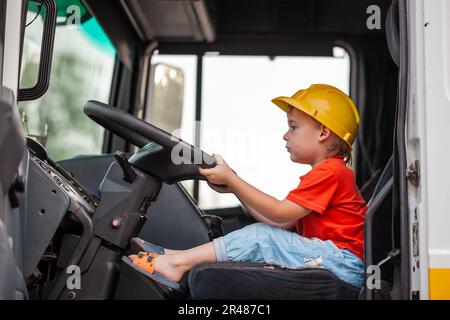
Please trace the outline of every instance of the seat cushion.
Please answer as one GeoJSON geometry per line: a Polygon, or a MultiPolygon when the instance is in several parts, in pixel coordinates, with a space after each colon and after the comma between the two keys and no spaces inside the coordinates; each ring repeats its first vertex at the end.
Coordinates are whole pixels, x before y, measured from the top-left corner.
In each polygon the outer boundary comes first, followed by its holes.
{"type": "Polygon", "coordinates": [[[360,289],[341,280],[328,270],[319,268],[290,269],[255,263],[241,262],[215,262],[217,263],[202,264],[195,266],[190,272],[188,281],[192,299],[240,299],[244,300],[251,299],[273,300],[277,299],[288,300],[313,299],[357,299],[360,289]]]}

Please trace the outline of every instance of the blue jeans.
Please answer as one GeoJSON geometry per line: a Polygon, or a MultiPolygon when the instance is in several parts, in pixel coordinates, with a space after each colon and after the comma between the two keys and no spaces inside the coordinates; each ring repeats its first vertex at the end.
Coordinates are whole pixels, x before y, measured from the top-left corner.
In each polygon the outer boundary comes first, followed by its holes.
{"type": "Polygon", "coordinates": [[[346,282],[358,287],[363,286],[364,272],[364,265],[359,257],[355,255],[347,249],[339,249],[332,241],[328,240],[324,241],[317,238],[306,238],[301,236],[296,233],[262,223],[255,223],[213,240],[217,261],[242,261],[272,264],[293,269],[299,268],[316,267],[329,269],[339,278],[346,282]]]}

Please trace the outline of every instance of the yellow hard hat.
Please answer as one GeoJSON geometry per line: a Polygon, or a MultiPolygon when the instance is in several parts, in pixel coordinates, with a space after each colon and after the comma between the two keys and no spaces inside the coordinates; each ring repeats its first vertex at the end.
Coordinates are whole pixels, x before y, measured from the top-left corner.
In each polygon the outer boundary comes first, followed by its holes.
{"type": "Polygon", "coordinates": [[[273,99],[272,102],[284,111],[287,112],[291,106],[304,112],[312,117],[327,127],[347,143],[351,147],[356,137],[357,132],[357,128],[359,124],[359,114],[352,100],[342,91],[332,86],[324,84],[313,84],[307,89],[297,91],[292,97],[286,97],[282,96],[273,99]]]}

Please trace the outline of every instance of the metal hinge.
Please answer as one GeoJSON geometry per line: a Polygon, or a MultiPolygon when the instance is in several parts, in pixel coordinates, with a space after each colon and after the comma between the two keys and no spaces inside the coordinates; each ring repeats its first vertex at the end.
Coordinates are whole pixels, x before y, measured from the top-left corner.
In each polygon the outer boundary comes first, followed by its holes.
{"type": "Polygon", "coordinates": [[[420,165],[418,160],[415,160],[414,162],[409,165],[406,171],[406,177],[409,182],[414,186],[417,187],[419,186],[420,174],[420,165]]]}

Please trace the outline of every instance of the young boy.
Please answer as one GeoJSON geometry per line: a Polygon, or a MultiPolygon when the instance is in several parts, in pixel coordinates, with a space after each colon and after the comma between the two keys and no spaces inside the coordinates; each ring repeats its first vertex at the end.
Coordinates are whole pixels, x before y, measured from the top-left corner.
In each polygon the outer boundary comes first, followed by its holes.
{"type": "Polygon", "coordinates": [[[291,97],[279,97],[271,100],[287,114],[289,130],[283,135],[290,158],[293,162],[312,165],[312,170],[300,177],[301,183],[281,201],[259,190],[242,179],[232,170],[220,156],[215,157],[218,165],[211,169],[199,169],[200,173],[206,177],[210,186],[218,192],[233,192],[248,209],[249,213],[259,222],[242,228],[210,242],[188,250],[171,250],[159,248],[159,255],[153,250],[156,246],[141,242],[154,247],[129,257],[134,267],[157,281],[176,289],[182,276],[196,264],[218,261],[247,261],[273,264],[291,268],[314,266],[327,268],[342,280],[359,287],[363,285],[363,229],[364,217],[367,207],[355,183],[353,171],[345,165],[351,160],[351,146],[356,136],[359,118],[356,108],[351,99],[337,88],[328,85],[316,84],[304,90],[300,90],[291,97]],[[296,232],[289,231],[294,227],[296,232]]]}

